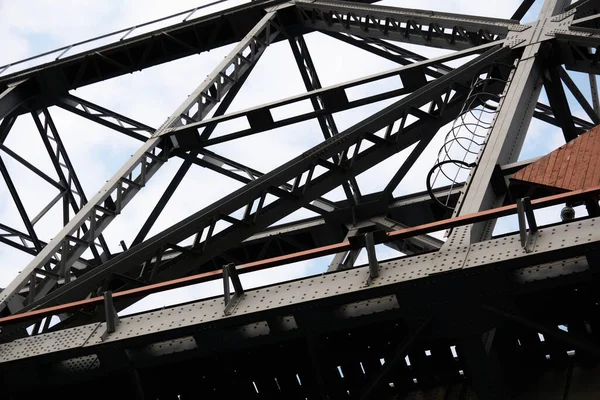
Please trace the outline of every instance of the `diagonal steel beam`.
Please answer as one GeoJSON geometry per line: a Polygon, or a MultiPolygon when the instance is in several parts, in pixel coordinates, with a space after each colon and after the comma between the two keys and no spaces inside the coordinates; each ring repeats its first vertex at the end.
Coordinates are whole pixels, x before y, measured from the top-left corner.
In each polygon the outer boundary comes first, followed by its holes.
{"type": "MultiPolygon", "coordinates": [[[[148,134],[152,134],[156,129],[86,100],[67,95],[59,100],[58,106],[92,121],[96,122],[141,141],[147,140],[148,134]]],[[[184,164],[179,168],[186,169],[186,165],[190,163],[213,170],[218,173],[243,183],[247,183],[263,175],[263,173],[240,163],[217,154],[206,149],[202,149],[193,156],[187,153],[181,152],[170,154],[185,159],[184,164]]],[[[216,127],[218,122],[214,122],[204,129],[201,137],[208,139],[216,127]]],[[[244,77],[230,90],[224,101],[224,103],[237,87],[241,87],[244,77]]],[[[317,206],[307,205],[310,210],[319,213],[324,213],[322,209],[317,206]]],[[[214,118],[218,118],[223,112],[214,112],[214,118]]],[[[324,203],[329,204],[327,200],[321,199],[324,203]]],[[[180,174],[178,180],[184,177],[180,174]]]]}
{"type": "MultiPolygon", "coordinates": [[[[418,62],[426,60],[428,58],[390,43],[384,40],[366,37],[360,37],[334,32],[323,32],[327,35],[372,53],[389,60],[406,66],[412,62],[418,62]]],[[[560,127],[560,126],[554,115],[552,108],[542,103],[538,102],[534,113],[534,117],[551,124],[560,127]]],[[[426,75],[436,78],[452,70],[453,68],[441,63],[427,67],[424,71],[426,75]]],[[[579,134],[590,129],[595,125],[575,116],[571,116],[579,134]]],[[[595,75],[590,73],[590,84],[592,88],[592,97],[594,101],[594,109],[598,109],[597,114],[600,115],[600,101],[596,101],[598,98],[597,89],[594,89],[595,75]]]]}
{"type": "Polygon", "coordinates": [[[561,79],[581,106],[591,120],[595,124],[600,124],[600,117],[594,108],[590,104],[566,71],[562,66],[557,66],[558,73],[561,79]]]}
{"type": "Polygon", "coordinates": [[[204,147],[219,144],[268,130],[315,118],[320,115],[346,110],[411,93],[418,88],[411,85],[415,76],[424,75],[427,68],[433,65],[463,58],[467,56],[478,54],[504,43],[499,41],[464,50],[410,64],[365,77],[290,97],[289,98],[234,112],[221,116],[194,123],[190,123],[185,126],[166,130],[163,134],[176,134],[193,130],[201,130],[206,126],[216,123],[242,118],[246,119],[251,128],[232,132],[201,142],[204,147]],[[403,84],[401,88],[390,90],[386,92],[348,102],[347,90],[365,84],[376,82],[394,76],[400,76],[403,84]],[[314,97],[320,97],[326,99],[325,110],[317,112],[300,113],[292,117],[276,120],[272,114],[272,110],[278,107],[291,105],[314,97]],[[274,122],[262,123],[254,123],[254,117],[257,113],[265,120],[274,122]]]}
{"type": "MultiPolygon", "coordinates": [[[[292,51],[306,88],[308,92],[320,89],[322,88],[318,75],[311,56],[303,36],[299,36],[288,39],[289,41],[292,51]]],[[[339,132],[332,114],[320,114],[317,119],[325,139],[327,139],[338,134],[339,132]]],[[[360,203],[361,197],[359,186],[355,178],[351,178],[348,182],[344,182],[342,186],[348,200],[355,204],[360,203]]],[[[311,97],[311,102],[314,110],[318,112],[325,110],[325,99],[318,97],[311,97]]],[[[339,162],[339,156],[333,158],[333,162],[339,162]]]]}
{"type": "MultiPolygon", "coordinates": [[[[331,37],[342,41],[384,58],[402,65],[407,65],[414,62],[418,62],[426,60],[427,58],[411,51],[381,39],[361,36],[357,36],[336,32],[322,32],[331,37]]],[[[446,73],[450,72],[453,68],[447,66],[442,63],[425,68],[425,73],[430,76],[437,78],[446,73]]]]}
{"type": "MultiPolygon", "coordinates": [[[[441,248],[444,242],[430,235],[426,234],[424,235],[415,236],[411,242],[415,243],[425,251],[438,250],[441,248]]],[[[408,225],[396,221],[388,217],[376,217],[369,220],[375,224],[375,225],[388,232],[408,228],[408,225]]],[[[406,244],[406,240],[402,240],[397,243],[391,242],[389,246],[401,252],[406,252],[405,246],[406,244]]]]}
{"type": "Polygon", "coordinates": [[[0,172],[6,184],[10,194],[17,208],[19,214],[35,248],[38,252],[42,249],[42,245],[38,238],[32,223],[23,204],[16,188],[8,170],[4,162],[0,156],[0,172]]]}
{"type": "Polygon", "coordinates": [[[69,94],[66,94],[58,98],[56,105],[68,111],[72,112],[85,118],[107,127],[113,129],[138,140],[145,141],[157,130],[149,126],[86,100],[69,94]]]}
{"type": "Polygon", "coordinates": [[[512,56],[508,48],[498,47],[490,50],[470,63],[426,85],[420,92],[406,97],[346,131],[341,133],[191,216],[163,232],[128,250],[78,279],[49,294],[43,303],[47,305],[84,297],[96,288],[98,283],[111,274],[117,272],[122,273],[145,263],[171,244],[177,244],[189,238],[194,242],[192,250],[170,260],[164,266],[154,261],[148,278],[153,282],[167,280],[174,276],[183,276],[194,270],[202,263],[270,225],[310,201],[340,185],[349,176],[357,175],[424,137],[435,134],[438,129],[455,117],[463,105],[468,83],[483,67],[499,59],[512,56]],[[285,196],[266,202],[266,196],[270,187],[277,187],[291,181],[293,190],[285,196]],[[347,153],[342,165],[335,165],[329,161],[335,154],[347,153]],[[417,109],[429,103],[442,104],[441,108],[431,107],[427,116],[417,109]],[[315,172],[317,165],[325,171],[316,177],[315,172]],[[226,225],[222,230],[214,229],[221,221],[226,225]],[[411,120],[413,111],[419,118],[415,121],[411,120]]]}
{"type": "MultiPolygon", "coordinates": [[[[35,230],[34,226],[58,200],[66,195],[67,185],[63,182],[58,182],[39,169],[2,143],[13,125],[17,118],[16,114],[9,117],[5,118],[0,126],[0,132],[2,132],[2,140],[0,140],[0,150],[10,157],[57,189],[59,193],[38,215],[29,221],[31,225],[31,229],[35,230]]],[[[41,248],[45,247],[46,243],[35,236],[30,235],[2,224],[0,224],[0,230],[6,233],[0,233],[0,241],[12,247],[31,255],[37,255],[41,248]]],[[[81,258],[76,262],[79,267],[90,264],[81,258]]],[[[52,258],[49,262],[54,265],[58,264],[57,258],[52,258]]],[[[10,186],[15,187],[11,180],[10,186]]]]}
{"type": "MultiPolygon", "coordinates": [[[[3,224],[0,224],[0,242],[30,255],[34,256],[38,254],[38,251],[35,247],[33,239],[28,234],[3,224]]],[[[79,268],[90,266],[90,263],[85,260],[80,258],[76,266],[79,268]]],[[[49,263],[55,266],[59,261],[51,259],[49,263]]],[[[47,243],[39,239],[38,240],[43,248],[47,243]]]]}
{"type": "Polygon", "coordinates": [[[0,85],[0,120],[5,118],[17,109],[28,97],[25,92],[22,88],[26,83],[28,79],[21,79],[21,80],[9,83],[4,87],[0,85]]]}
{"type": "Polygon", "coordinates": [[[381,197],[389,197],[393,195],[393,192],[398,186],[427,147],[431,140],[421,140],[415,147],[411,152],[407,158],[403,163],[398,170],[390,180],[382,192],[381,197]]]}
{"type": "Polygon", "coordinates": [[[561,67],[553,65],[547,66],[547,75],[542,76],[545,90],[557,121],[567,142],[577,137],[575,125],[571,116],[572,115],[569,103],[566,97],[565,93],[558,70],[561,67]]]}
{"type": "MultiPolygon", "coordinates": [[[[279,33],[278,28],[272,24],[277,14],[271,10],[261,20],[205,80],[181,105],[158,130],[102,188],[69,222],[38,255],[0,294],[0,310],[27,284],[28,278],[40,265],[44,265],[57,253],[62,254],[61,262],[65,267],[65,272],[140,190],[168,158],[167,144],[161,134],[166,129],[202,119],[219,103],[243,73],[255,63],[266,48],[279,33]],[[82,227],[89,223],[89,230],[86,234],[81,233],[82,227]],[[166,148],[159,150],[162,143],[166,148]]],[[[44,281],[44,287],[35,292],[44,295],[55,285],[56,280],[48,279],[44,281]]],[[[175,139],[168,139],[174,147],[178,146],[175,139]]]]}
{"type": "MultiPolygon", "coordinates": [[[[69,204],[75,213],[78,213],[81,208],[88,202],[82,186],[71,162],[66,149],[62,141],[52,118],[48,110],[46,109],[31,113],[35,123],[51,161],[59,178],[60,183],[63,188],[64,201],[69,204]]],[[[110,257],[110,251],[102,234],[98,235],[99,246],[94,245],[90,248],[98,263],[100,263],[110,257]],[[98,247],[102,250],[102,256],[98,251],[98,247]]],[[[64,225],[69,219],[69,211],[68,206],[63,209],[64,225]]],[[[88,226],[82,225],[82,232],[85,236],[88,230],[88,226]]]]}
{"type": "MultiPolygon", "coordinates": [[[[55,205],[58,200],[63,199],[63,217],[64,225],[66,225],[69,219],[69,204],[76,214],[84,204],[87,203],[87,199],[68,155],[48,110],[42,110],[32,113],[35,124],[39,132],[49,157],[59,178],[60,185],[63,187],[62,193],[47,205],[37,219],[39,219],[55,205]]],[[[101,234],[98,238],[100,243],[98,246],[102,251],[103,256],[99,253],[95,242],[91,249],[93,255],[97,263],[105,261],[110,254],[104,238],[101,234]]],[[[88,231],[88,227],[83,224],[82,229],[83,235],[88,231]]]]}
{"type": "Polygon", "coordinates": [[[242,40],[247,32],[263,18],[265,7],[273,6],[287,2],[289,0],[257,0],[243,5],[156,29],[133,37],[114,36],[110,34],[70,45],[77,50],[79,45],[88,45],[98,40],[114,37],[115,42],[83,50],[79,54],[57,59],[45,64],[41,72],[38,65],[19,71],[14,71],[23,63],[29,61],[36,62],[36,58],[51,55],[60,56],[53,51],[0,67],[0,74],[5,72],[0,79],[0,87],[17,79],[29,78],[33,81],[39,81],[45,88],[45,95],[57,96],[73,89],[144,69],[153,66],[210,50],[242,40]],[[54,81],[52,86],[44,84],[50,80],[54,81]]]}
{"type": "MultiPolygon", "coordinates": [[[[557,127],[560,127],[553,110],[550,106],[538,102],[534,111],[534,117],[540,120],[553,125],[557,127]]],[[[575,124],[578,134],[582,133],[593,128],[594,127],[593,123],[587,121],[582,119],[575,116],[572,116],[573,123],[575,124]]]]}
{"type": "MultiPolygon", "coordinates": [[[[140,230],[132,242],[131,246],[135,246],[143,241],[162,212],[164,208],[179,185],[189,170],[193,162],[200,165],[204,162],[209,163],[205,154],[199,158],[199,151],[193,151],[186,155],[184,161],[167,187],[140,230]]],[[[232,87],[216,109],[214,116],[218,116],[223,115],[232,102],[256,64],[250,66],[232,87]]],[[[203,131],[203,135],[207,138],[212,134],[217,126],[217,124],[211,124],[203,131]]],[[[224,174],[225,169],[219,166],[216,171],[224,174]]],[[[131,126],[135,121],[130,121],[131,126]]],[[[233,178],[238,177],[235,173],[233,178]]]]}
{"type": "MultiPolygon", "coordinates": [[[[193,164],[210,169],[216,172],[245,184],[265,174],[240,163],[217,154],[206,149],[189,153],[180,153],[175,155],[184,159],[183,163],[134,240],[132,246],[140,243],[147,234],[164,207],[189,168],[193,164]]],[[[59,106],[64,109],[107,127],[123,133],[133,138],[143,141],[147,139],[147,135],[155,131],[156,129],[86,100],[70,95],[65,95],[59,102],[59,106]]],[[[230,91],[213,115],[218,118],[225,111],[220,109],[233,100],[235,94],[251,71],[251,68],[246,73],[230,91]]],[[[304,207],[321,215],[331,208],[336,208],[330,202],[320,198],[320,202],[313,205],[307,205],[304,207]],[[322,205],[328,206],[324,209],[322,205]]],[[[206,138],[210,136],[218,124],[214,123],[207,126],[202,135],[206,138]]]]}
{"type": "Polygon", "coordinates": [[[0,150],[1,150],[13,159],[28,169],[53,186],[60,191],[64,191],[66,189],[61,184],[57,182],[42,171],[33,165],[15,152],[3,144],[0,144],[0,150]]]}
{"type": "Polygon", "coordinates": [[[535,0],[523,0],[511,18],[511,20],[515,20],[520,21],[525,15],[529,10],[531,7],[535,2],[535,0]]]}

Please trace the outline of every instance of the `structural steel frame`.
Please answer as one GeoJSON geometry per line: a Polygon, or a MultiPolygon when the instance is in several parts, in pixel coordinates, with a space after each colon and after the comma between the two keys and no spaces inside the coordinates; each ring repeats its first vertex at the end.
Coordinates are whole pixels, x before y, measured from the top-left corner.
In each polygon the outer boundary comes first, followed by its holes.
{"type": "MultiPolygon", "coordinates": [[[[137,398],[243,397],[258,398],[394,398],[428,391],[435,398],[469,398],[471,391],[483,400],[528,395],[517,375],[506,368],[509,363],[532,365],[542,374],[549,369],[536,359],[540,344],[520,340],[533,332],[545,335],[550,343],[546,359],[562,354],[555,367],[566,373],[561,399],[586,385],[572,381],[574,372],[596,374],[600,345],[595,329],[600,323],[592,311],[600,248],[596,210],[600,189],[591,188],[523,202],[510,196],[507,177],[534,160],[516,162],[533,117],[561,128],[567,142],[600,123],[600,105],[596,82],[600,51],[600,4],[596,1],[545,0],[536,22],[519,23],[534,2],[525,0],[509,20],[375,5],[371,1],[263,0],[192,19],[200,7],[186,12],[183,22],[132,38],[135,27],[124,30],[120,41],[66,57],[79,43],[60,49],[55,61],[11,73],[18,62],[0,68],[0,171],[26,231],[0,224],[0,242],[34,257],[0,293],[0,372],[10,399],[30,398],[91,382],[115,379],[129,388],[122,395],[137,398]],[[70,93],[73,89],[238,42],[214,70],[157,129],[70,93]],[[394,199],[393,194],[440,129],[461,116],[473,95],[499,103],[486,138],[465,182],[435,189],[430,195],[447,198],[451,213],[423,192],[394,199]],[[142,142],[141,147],[95,195],[87,197],[50,113],[55,106],[142,142]],[[220,154],[209,147],[312,119],[317,121],[324,141],[266,174],[220,154]],[[269,46],[288,44],[307,92],[244,110],[226,111],[269,46]],[[303,35],[318,32],[399,64],[394,69],[324,88],[303,35]],[[187,173],[198,165],[242,183],[243,187],[148,239],[148,234],[187,173]],[[175,156],[184,160],[131,244],[121,242],[122,250],[110,249],[103,232],[166,162],[175,156]],[[148,294],[216,279],[224,279],[225,296],[119,318],[117,313],[148,294]],[[237,275],[325,255],[335,255],[325,274],[247,290],[237,275]],[[38,214],[29,216],[1,154],[10,157],[59,191],[38,214]],[[30,115],[55,170],[42,171],[4,144],[16,120],[30,115]],[[415,145],[381,193],[363,194],[356,177],[386,159],[415,145]],[[194,388],[181,381],[157,387],[155,375],[182,373],[194,359],[216,364],[224,373],[194,388]],[[595,203],[586,218],[537,228],[532,208],[595,203]],[[336,123],[337,113],[391,99],[392,104],[341,132],[336,123]],[[62,205],[62,224],[49,242],[39,239],[35,224],[57,205],[62,205]],[[347,90],[399,76],[396,87],[350,101],[347,90]],[[497,237],[491,235],[497,218],[519,212],[520,232],[497,237]],[[259,349],[283,370],[252,371],[242,359],[259,349]],[[374,252],[374,243],[383,243],[407,255],[381,263],[374,252]],[[273,109],[310,102],[311,111],[277,119],[273,109]],[[402,44],[436,47],[451,52],[429,60],[402,44]],[[279,226],[272,225],[302,207],[317,216],[279,226]],[[590,101],[568,71],[589,74],[590,101]],[[213,134],[220,123],[242,120],[249,128],[213,134]],[[558,293],[565,299],[553,314],[543,309],[558,293]],[[429,358],[434,350],[446,353],[433,364],[414,353],[416,347],[429,358]],[[367,247],[368,266],[354,266],[361,249],[367,247]],[[472,86],[478,76],[489,76],[494,83],[485,87],[472,86]],[[345,199],[328,201],[326,194],[340,187],[345,199]],[[573,116],[568,94],[582,107],[583,115],[573,116]],[[355,334],[367,343],[369,351],[346,337],[355,334]],[[447,229],[445,242],[428,234],[447,229]],[[277,347],[286,349],[290,359],[282,360],[277,347]],[[550,104],[538,99],[543,88],[550,104]],[[447,66],[452,61],[464,61],[458,68],[447,66]],[[448,354],[451,342],[460,354],[448,354]],[[230,295],[229,278],[236,294],[230,295]]],[[[555,385],[533,377],[539,394],[555,385]]],[[[103,397],[110,393],[104,388],[91,396],[103,397]]]]}

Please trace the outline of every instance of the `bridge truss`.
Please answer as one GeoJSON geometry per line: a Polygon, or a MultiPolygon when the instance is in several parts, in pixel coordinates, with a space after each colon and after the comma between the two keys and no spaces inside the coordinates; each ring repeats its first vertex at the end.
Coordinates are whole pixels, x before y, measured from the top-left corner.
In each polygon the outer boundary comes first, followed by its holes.
{"type": "Polygon", "coordinates": [[[128,29],[120,41],[76,53],[77,45],[59,49],[55,60],[11,73],[19,64],[0,67],[0,151],[58,189],[56,197],[35,218],[28,214],[2,157],[0,170],[26,231],[1,224],[0,241],[33,257],[0,294],[0,369],[3,397],[15,400],[56,396],[67,398],[187,399],[191,398],[312,399],[412,399],[593,398],[599,391],[600,326],[597,285],[599,260],[598,200],[600,189],[595,186],[533,199],[515,199],[508,184],[511,175],[530,162],[517,162],[533,117],[560,128],[567,143],[600,123],[600,106],[596,86],[600,40],[600,1],[545,0],[536,21],[520,23],[534,1],[525,0],[510,20],[383,6],[366,1],[312,0],[260,0],[196,18],[192,9],[183,22],[136,36],[128,29]],[[231,44],[231,51],[160,127],[152,127],[73,94],[72,90],[231,44]],[[393,194],[436,135],[467,112],[495,103],[485,138],[464,180],[395,198],[393,194]],[[140,148],[93,196],[87,197],[51,114],[57,107],[140,141],[140,148]],[[219,154],[214,146],[314,119],[324,138],[319,144],[266,173],[219,154]],[[307,92],[251,108],[227,112],[264,52],[282,45],[290,46],[307,92]],[[397,63],[396,68],[332,86],[322,86],[304,36],[316,31],[397,63]],[[149,238],[149,233],[187,173],[198,165],[240,182],[242,187],[149,238]],[[131,211],[128,205],[173,157],[183,161],[134,239],[117,252],[103,235],[112,221],[131,211]],[[223,295],[121,317],[116,314],[149,294],[209,281],[223,281],[223,295]],[[327,255],[334,256],[325,273],[252,289],[245,288],[239,275],[327,255]],[[52,160],[53,174],[39,169],[4,144],[16,120],[31,117],[52,160]],[[382,192],[363,194],[356,177],[401,152],[408,154],[382,192]],[[561,204],[587,206],[584,217],[538,228],[533,210],[561,204]],[[335,114],[386,100],[390,104],[345,130],[337,128],[335,114]],[[35,224],[50,210],[61,205],[62,224],[48,242],[40,240],[35,224]],[[357,99],[349,91],[365,84],[386,82],[393,76],[399,85],[357,99]],[[493,236],[497,218],[518,214],[521,231],[493,236]],[[386,261],[378,260],[373,246],[384,243],[406,255],[386,261]],[[439,57],[427,58],[401,46],[408,44],[447,50],[439,57]],[[590,102],[568,72],[585,73],[591,88],[590,102]],[[319,216],[277,225],[278,221],[303,208],[319,216]],[[279,118],[277,108],[305,103],[310,109],[279,118]],[[247,127],[216,134],[219,125],[242,120],[247,127]],[[570,97],[579,103],[586,115],[572,116],[570,97]],[[368,265],[354,266],[361,249],[367,249],[368,265]],[[344,200],[330,201],[326,195],[337,188],[344,200]],[[430,235],[446,229],[446,240],[430,235]],[[539,97],[544,89],[549,105],[539,97]]]}

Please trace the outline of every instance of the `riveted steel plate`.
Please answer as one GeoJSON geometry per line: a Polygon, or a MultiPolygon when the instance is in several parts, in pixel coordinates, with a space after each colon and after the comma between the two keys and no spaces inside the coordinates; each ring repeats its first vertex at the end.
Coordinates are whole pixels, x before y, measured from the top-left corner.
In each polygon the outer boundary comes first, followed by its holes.
{"type": "MultiPolygon", "coordinates": [[[[148,344],[152,343],[151,335],[181,328],[213,324],[217,322],[259,312],[321,300],[339,295],[370,291],[377,288],[426,277],[439,271],[438,263],[444,259],[436,252],[380,263],[380,275],[367,286],[368,266],[311,277],[299,280],[247,291],[237,308],[228,317],[224,313],[223,299],[219,297],[122,318],[116,332],[110,334],[105,341],[100,340],[105,328],[105,323],[84,326],[19,340],[14,342],[0,345],[0,362],[7,361],[84,346],[92,348],[97,345],[148,336],[148,344]]],[[[521,246],[519,236],[513,235],[474,244],[467,249],[459,248],[455,264],[459,266],[464,258],[464,268],[493,265],[497,262],[526,257],[535,265],[535,255],[553,251],[556,260],[561,260],[561,249],[574,249],[583,244],[600,244],[600,231],[597,219],[589,219],[540,230],[540,234],[532,253],[526,253],[521,246]]],[[[389,297],[374,296],[370,301],[378,301],[389,297]]],[[[268,332],[268,326],[264,322],[261,331],[268,332]]],[[[368,310],[368,302],[360,306],[368,310]]],[[[446,254],[451,257],[450,248],[446,254]]],[[[395,303],[391,302],[390,307],[394,307],[395,303]]],[[[353,301],[350,306],[358,304],[353,301]]]]}
{"type": "Polygon", "coordinates": [[[56,352],[64,350],[83,346],[99,324],[91,324],[83,326],[45,334],[23,338],[0,346],[0,360],[4,362],[56,352]]]}
{"type": "Polygon", "coordinates": [[[568,259],[520,269],[515,272],[515,277],[518,283],[524,283],[538,281],[551,278],[555,278],[559,276],[583,272],[589,270],[589,266],[585,257],[576,257],[568,259]]]}
{"type": "Polygon", "coordinates": [[[521,245],[519,236],[514,235],[474,244],[472,245],[465,263],[465,268],[469,268],[506,260],[511,259],[516,259],[568,247],[600,241],[600,224],[596,218],[592,218],[588,220],[559,225],[550,228],[540,229],[537,239],[531,253],[527,253],[521,245]]]}

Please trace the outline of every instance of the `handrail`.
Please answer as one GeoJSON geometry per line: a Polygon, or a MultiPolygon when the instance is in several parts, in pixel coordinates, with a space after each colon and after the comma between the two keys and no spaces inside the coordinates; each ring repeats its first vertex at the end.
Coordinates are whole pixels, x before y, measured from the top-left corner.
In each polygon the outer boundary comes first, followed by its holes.
{"type": "MultiPolygon", "coordinates": [[[[194,14],[199,10],[204,9],[233,0],[216,0],[216,1],[197,7],[144,23],[125,28],[109,33],[64,46],[39,54],[23,59],[4,65],[0,66],[0,76],[12,67],[23,64],[27,62],[39,59],[60,52],[54,61],[57,61],[62,58],[72,49],[80,46],[123,33],[123,36],[114,42],[122,41],[132,34],[135,30],[184,15],[187,15],[181,22],[186,22],[194,14]]],[[[240,5],[248,3],[252,0],[243,0],[240,5]]],[[[28,67],[32,68],[41,64],[35,64],[28,67]]],[[[14,73],[21,71],[19,70],[14,73]]]]}

